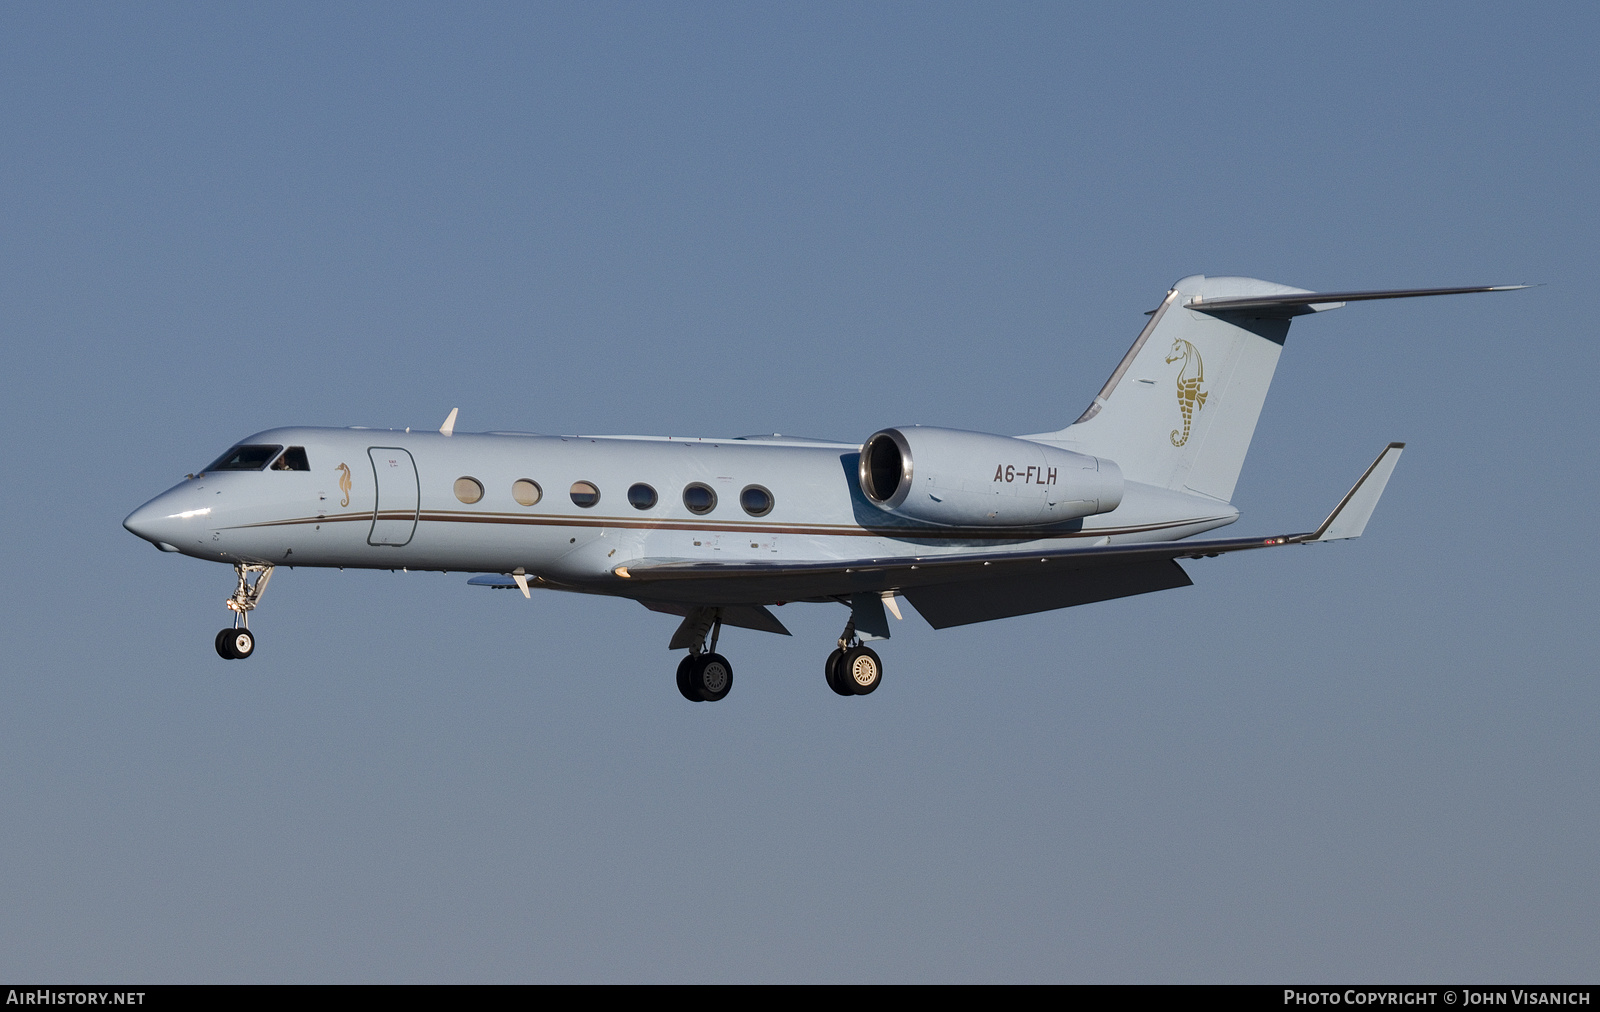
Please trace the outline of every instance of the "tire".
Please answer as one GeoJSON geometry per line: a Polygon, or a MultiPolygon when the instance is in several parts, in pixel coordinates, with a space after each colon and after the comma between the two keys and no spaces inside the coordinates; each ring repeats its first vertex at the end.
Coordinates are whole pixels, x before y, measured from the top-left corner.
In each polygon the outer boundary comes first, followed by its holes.
{"type": "Polygon", "coordinates": [[[244,659],[253,655],[254,647],[254,638],[248,629],[241,629],[229,630],[230,634],[225,643],[230,652],[230,657],[234,659],[244,659]]]}
{"type": "Polygon", "coordinates": [[[838,679],[838,666],[841,659],[844,655],[844,650],[837,648],[829,654],[825,664],[825,677],[829,688],[837,694],[844,696],[851,696],[855,695],[854,691],[840,683],[838,679]]]}
{"type": "Polygon", "coordinates": [[[702,654],[692,667],[691,686],[706,701],[715,702],[725,698],[731,690],[733,682],[733,670],[730,662],[720,654],[702,654]]]}
{"type": "Polygon", "coordinates": [[[678,666],[676,674],[676,680],[678,689],[684,698],[692,702],[700,702],[705,700],[695,691],[692,682],[692,668],[696,659],[693,655],[684,657],[678,666]]]}
{"type": "Polygon", "coordinates": [[[217,654],[224,659],[235,659],[228,645],[234,631],[231,627],[219,631],[214,638],[214,644],[217,654]]]}
{"type": "Polygon", "coordinates": [[[875,652],[866,646],[857,646],[846,652],[839,661],[836,679],[842,687],[850,690],[857,695],[865,695],[875,691],[881,683],[883,668],[881,660],[875,652]]]}

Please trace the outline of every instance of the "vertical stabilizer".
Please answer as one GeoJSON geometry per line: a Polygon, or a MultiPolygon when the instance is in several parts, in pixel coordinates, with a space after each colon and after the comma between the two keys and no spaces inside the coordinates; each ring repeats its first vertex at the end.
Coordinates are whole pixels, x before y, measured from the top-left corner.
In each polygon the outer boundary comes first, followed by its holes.
{"type": "MultiPolygon", "coordinates": [[[[1172,489],[1195,492],[1224,501],[1230,501],[1288,330],[1290,313],[1275,306],[1206,312],[1196,308],[1213,299],[1303,295],[1306,290],[1249,278],[1194,275],[1177,281],[1087,411],[1071,426],[1058,432],[1023,437],[1058,443],[1115,461],[1129,479],[1172,489]]],[[[1323,307],[1297,307],[1298,314],[1323,307]]]]}

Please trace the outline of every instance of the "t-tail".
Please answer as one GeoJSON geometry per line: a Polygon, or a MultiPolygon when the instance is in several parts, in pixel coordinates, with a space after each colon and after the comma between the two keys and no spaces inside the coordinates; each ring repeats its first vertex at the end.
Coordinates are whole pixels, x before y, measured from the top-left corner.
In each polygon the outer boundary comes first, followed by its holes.
{"type": "Polygon", "coordinates": [[[1198,494],[1230,502],[1293,317],[1338,308],[1353,301],[1511,290],[1529,285],[1318,293],[1252,278],[1193,275],[1176,282],[1088,409],[1068,429],[1023,437],[1061,444],[1116,461],[1128,479],[1198,494]]]}

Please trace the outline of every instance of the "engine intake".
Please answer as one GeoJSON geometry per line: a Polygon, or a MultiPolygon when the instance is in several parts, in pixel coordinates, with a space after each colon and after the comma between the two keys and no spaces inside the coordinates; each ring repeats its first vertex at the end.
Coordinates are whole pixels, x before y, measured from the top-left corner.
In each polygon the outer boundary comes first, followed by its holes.
{"type": "Polygon", "coordinates": [[[935,427],[913,426],[880,430],[865,441],[860,454],[859,481],[863,494],[875,505],[896,516],[946,526],[1022,527],[1057,523],[1113,510],[1122,502],[1123,478],[1119,467],[1112,461],[1013,437],[935,427]]]}

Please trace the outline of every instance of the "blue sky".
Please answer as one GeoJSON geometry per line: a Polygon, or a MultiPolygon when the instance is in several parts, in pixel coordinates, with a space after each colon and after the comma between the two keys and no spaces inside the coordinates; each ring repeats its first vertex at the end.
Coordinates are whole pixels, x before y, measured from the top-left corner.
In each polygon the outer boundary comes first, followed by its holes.
{"type": "Polygon", "coordinates": [[[0,15],[0,391],[8,415],[0,547],[0,977],[161,981],[792,980],[1586,980],[1600,955],[1594,599],[1596,198],[1599,17],[1591,5],[1090,6],[450,5],[15,6],[0,15]],[[788,606],[791,640],[734,630],[724,640],[740,681],[718,706],[685,705],[672,686],[671,620],[626,602],[492,593],[439,574],[282,572],[258,615],[259,656],[240,666],[211,653],[231,573],[157,552],[120,529],[122,516],[244,435],[277,424],[435,426],[457,405],[460,430],[865,436],[910,421],[1010,433],[1059,428],[1084,408],[1171,282],[1186,273],[1245,274],[1314,289],[1540,282],[1514,294],[1356,306],[1296,323],[1237,492],[1241,535],[1312,526],[1388,439],[1411,445],[1363,540],[1190,563],[1195,588],[935,633],[912,614],[895,631],[880,692],[852,703],[827,691],[820,668],[844,609],[788,606]]]}

